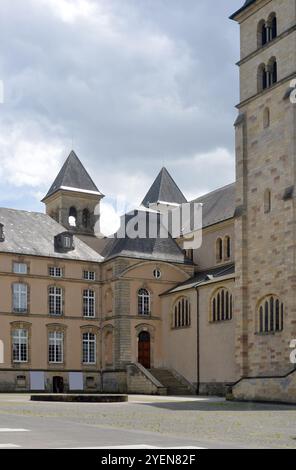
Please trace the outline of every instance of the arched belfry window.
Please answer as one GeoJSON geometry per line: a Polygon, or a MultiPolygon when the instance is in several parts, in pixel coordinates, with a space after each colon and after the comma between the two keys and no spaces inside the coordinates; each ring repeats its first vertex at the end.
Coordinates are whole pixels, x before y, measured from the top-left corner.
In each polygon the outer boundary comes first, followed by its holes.
{"type": "Polygon", "coordinates": [[[270,80],[270,86],[271,86],[276,83],[277,83],[278,79],[278,75],[277,62],[275,58],[272,58],[269,62],[268,68],[270,80]]]}
{"type": "Polygon", "coordinates": [[[140,315],[149,316],[151,312],[151,297],[150,292],[146,289],[143,288],[138,291],[138,314],[140,315]]]}
{"type": "Polygon", "coordinates": [[[278,66],[277,61],[275,57],[274,57],[269,60],[267,67],[265,64],[261,64],[258,68],[257,76],[258,88],[258,92],[260,92],[268,88],[269,88],[276,83],[277,83],[278,79],[278,66]]]}
{"type": "Polygon", "coordinates": [[[69,217],[68,222],[69,220],[69,225],[73,227],[76,227],[77,223],[77,211],[75,207],[73,205],[69,210],[69,217]]]}
{"type": "Polygon", "coordinates": [[[265,20],[261,20],[258,25],[258,33],[257,31],[258,39],[258,47],[264,46],[267,42],[267,29],[266,25],[265,20]]]}
{"type": "Polygon", "coordinates": [[[278,297],[273,295],[269,295],[262,300],[259,305],[257,313],[258,317],[257,326],[258,324],[257,332],[263,334],[270,334],[283,331],[284,327],[284,305],[278,297]]]}
{"type": "Polygon", "coordinates": [[[182,297],[175,302],[173,309],[173,328],[177,329],[178,328],[183,328],[190,327],[191,325],[191,308],[189,300],[185,297],[182,297]]]}
{"type": "Polygon", "coordinates": [[[261,64],[258,69],[257,79],[258,81],[258,92],[260,92],[266,89],[268,85],[267,77],[267,73],[265,64],[261,64]]]}
{"type": "Polygon", "coordinates": [[[232,294],[229,289],[225,288],[219,288],[214,294],[211,299],[210,322],[215,323],[232,320],[233,314],[233,298],[232,294]]]}
{"type": "Polygon", "coordinates": [[[270,41],[274,40],[277,36],[277,18],[275,13],[272,13],[269,17],[267,22],[268,40],[269,41],[270,41]]]}
{"type": "Polygon", "coordinates": [[[258,48],[264,46],[268,43],[276,38],[278,34],[278,29],[277,18],[275,13],[271,13],[269,16],[267,21],[263,20],[261,20],[258,24],[257,34],[257,38],[258,48]]]}
{"type": "Polygon", "coordinates": [[[88,228],[90,225],[90,213],[88,209],[84,209],[82,215],[82,223],[84,228],[88,228]]]}

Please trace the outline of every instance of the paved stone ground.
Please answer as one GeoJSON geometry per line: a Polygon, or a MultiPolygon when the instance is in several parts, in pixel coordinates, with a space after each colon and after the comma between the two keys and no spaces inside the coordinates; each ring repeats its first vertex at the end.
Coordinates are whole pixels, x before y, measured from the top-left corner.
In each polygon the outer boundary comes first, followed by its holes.
{"type": "Polygon", "coordinates": [[[29,402],[29,395],[0,395],[0,447],[6,444],[37,448],[113,446],[146,444],[166,447],[173,446],[194,446],[210,448],[296,448],[296,407],[282,405],[233,403],[217,398],[185,397],[163,397],[129,396],[129,403],[111,404],[88,404],[29,402]],[[30,432],[6,432],[7,428],[27,428],[30,432]]]}

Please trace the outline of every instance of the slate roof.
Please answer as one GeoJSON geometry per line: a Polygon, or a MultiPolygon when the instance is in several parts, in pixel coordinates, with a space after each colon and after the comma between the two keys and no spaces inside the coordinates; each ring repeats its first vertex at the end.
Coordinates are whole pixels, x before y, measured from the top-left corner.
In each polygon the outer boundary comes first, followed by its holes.
{"type": "Polygon", "coordinates": [[[4,226],[5,241],[0,243],[0,252],[49,257],[99,262],[104,260],[102,257],[79,239],[74,236],[75,249],[67,253],[59,253],[54,251],[54,237],[60,233],[65,232],[65,228],[56,222],[46,214],[4,208],[0,208],[0,221],[4,226]]]}
{"type": "Polygon", "coordinates": [[[243,6],[238,10],[230,16],[230,19],[235,19],[236,16],[242,12],[247,8],[256,2],[256,0],[246,0],[243,6]]]}
{"type": "Polygon", "coordinates": [[[186,203],[187,201],[185,197],[169,173],[166,168],[163,167],[143,200],[142,205],[148,208],[151,203],[163,202],[179,204],[186,203]]]}
{"type": "Polygon", "coordinates": [[[60,171],[58,175],[50,188],[47,194],[43,200],[44,200],[56,192],[60,189],[70,188],[74,189],[81,190],[88,192],[93,192],[101,194],[97,187],[86,170],[74,151],[72,151],[65,162],[60,171]]]}
{"type": "Polygon", "coordinates": [[[164,238],[160,238],[160,226],[161,214],[142,210],[136,210],[122,217],[121,222],[121,227],[113,239],[110,239],[105,249],[102,254],[106,260],[113,258],[117,256],[150,260],[162,261],[186,264],[192,264],[192,261],[186,258],[183,251],[171,236],[164,238]],[[146,230],[141,234],[142,238],[138,237],[134,238],[127,236],[120,238],[120,233],[125,233],[129,234],[126,230],[133,216],[137,216],[140,224],[145,222],[146,230]]]}
{"type": "Polygon", "coordinates": [[[234,217],[236,205],[235,202],[235,183],[234,183],[218,189],[194,200],[191,202],[198,203],[203,203],[203,228],[207,227],[232,218],[234,217]]]}
{"type": "Polygon", "coordinates": [[[171,289],[162,295],[180,292],[186,290],[198,287],[198,286],[207,282],[212,282],[215,280],[219,281],[219,278],[226,276],[234,276],[235,272],[235,267],[234,263],[206,270],[196,273],[193,277],[186,281],[171,289]]]}

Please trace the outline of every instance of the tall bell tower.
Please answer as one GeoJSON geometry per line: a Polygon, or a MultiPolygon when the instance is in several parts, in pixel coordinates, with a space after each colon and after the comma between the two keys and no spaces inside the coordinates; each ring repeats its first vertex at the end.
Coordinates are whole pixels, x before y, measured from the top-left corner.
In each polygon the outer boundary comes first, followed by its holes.
{"type": "Polygon", "coordinates": [[[236,133],[236,220],[235,224],[236,242],[236,356],[238,378],[245,377],[281,376],[293,369],[290,360],[290,341],[296,337],[296,145],[296,105],[290,101],[291,80],[296,77],[296,0],[248,0],[231,18],[239,23],[241,40],[240,77],[240,102],[237,107],[239,112],[235,125],[236,133]]]}

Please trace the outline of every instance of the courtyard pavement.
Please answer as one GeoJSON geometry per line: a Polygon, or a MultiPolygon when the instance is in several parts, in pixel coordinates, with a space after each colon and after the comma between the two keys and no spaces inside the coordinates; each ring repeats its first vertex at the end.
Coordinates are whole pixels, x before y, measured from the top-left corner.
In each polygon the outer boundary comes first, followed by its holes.
{"type": "Polygon", "coordinates": [[[265,404],[233,403],[220,398],[129,396],[129,402],[114,404],[80,403],[61,403],[29,402],[29,395],[0,394],[0,448],[115,448],[120,447],[143,448],[168,448],[172,447],[183,448],[296,448],[296,406],[265,404]]]}

